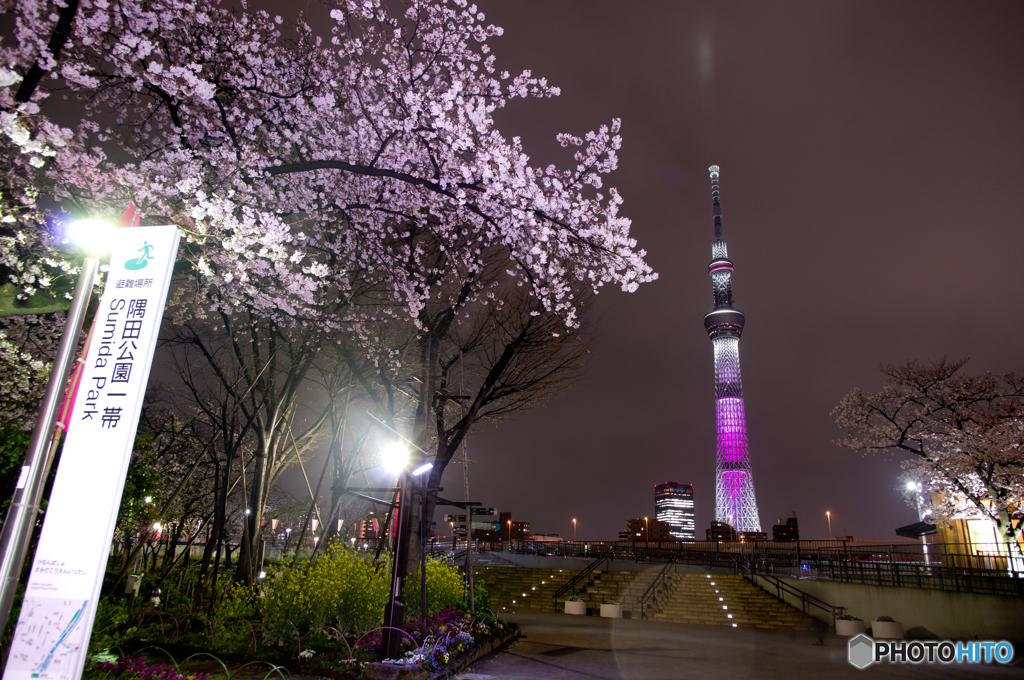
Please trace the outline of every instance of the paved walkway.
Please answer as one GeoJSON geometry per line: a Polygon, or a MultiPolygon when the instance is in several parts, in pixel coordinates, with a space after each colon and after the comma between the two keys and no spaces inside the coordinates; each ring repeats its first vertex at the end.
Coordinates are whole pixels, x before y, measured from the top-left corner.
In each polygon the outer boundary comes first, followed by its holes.
{"type": "Polygon", "coordinates": [[[456,677],[462,680],[671,680],[686,678],[705,680],[775,679],[784,680],[867,678],[903,679],[910,678],[1024,678],[1024,649],[1015,650],[1015,666],[951,664],[873,664],[861,672],[847,662],[847,638],[826,634],[818,645],[818,634],[804,632],[732,628],[529,612],[508,613],[506,618],[520,624],[523,637],[509,648],[478,661],[456,677]]]}

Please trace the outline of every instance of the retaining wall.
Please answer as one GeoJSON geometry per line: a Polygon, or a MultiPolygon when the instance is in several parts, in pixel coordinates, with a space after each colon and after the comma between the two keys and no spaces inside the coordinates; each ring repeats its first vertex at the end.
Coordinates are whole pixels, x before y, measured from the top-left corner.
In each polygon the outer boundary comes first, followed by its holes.
{"type": "MultiPolygon", "coordinates": [[[[863,619],[868,627],[879,616],[890,616],[902,624],[909,637],[963,640],[1010,640],[1019,643],[1024,642],[1024,598],[904,587],[879,586],[811,579],[782,578],[781,580],[832,605],[845,607],[850,615],[863,619]]],[[[831,615],[817,608],[812,608],[808,613],[831,624],[831,615]]],[[[759,583],[770,593],[776,594],[777,589],[758,578],[759,583]]],[[[799,608],[800,600],[792,596],[785,596],[787,602],[799,608]]]]}

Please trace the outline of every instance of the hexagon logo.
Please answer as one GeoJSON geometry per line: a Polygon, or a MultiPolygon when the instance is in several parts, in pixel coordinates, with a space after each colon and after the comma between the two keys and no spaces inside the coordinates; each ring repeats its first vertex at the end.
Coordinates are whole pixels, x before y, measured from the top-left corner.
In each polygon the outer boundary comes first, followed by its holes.
{"type": "Polygon", "coordinates": [[[864,634],[860,634],[850,639],[848,650],[848,659],[850,663],[859,669],[865,668],[873,662],[874,650],[874,643],[872,639],[864,634]]]}

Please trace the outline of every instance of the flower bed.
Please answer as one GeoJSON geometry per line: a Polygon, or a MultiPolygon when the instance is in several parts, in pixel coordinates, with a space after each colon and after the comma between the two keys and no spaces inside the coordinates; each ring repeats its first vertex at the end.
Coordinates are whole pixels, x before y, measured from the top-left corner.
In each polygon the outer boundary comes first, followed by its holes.
{"type": "Polygon", "coordinates": [[[176,666],[163,663],[152,665],[152,662],[141,656],[125,656],[113,661],[100,661],[93,664],[88,664],[82,678],[87,679],[94,677],[115,680],[210,680],[206,673],[184,674],[176,666]]]}

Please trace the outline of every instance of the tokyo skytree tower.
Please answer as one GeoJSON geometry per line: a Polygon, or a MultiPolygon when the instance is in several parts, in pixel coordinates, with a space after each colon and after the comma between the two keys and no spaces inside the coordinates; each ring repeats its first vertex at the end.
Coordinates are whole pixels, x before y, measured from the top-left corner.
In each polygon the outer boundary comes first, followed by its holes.
{"type": "Polygon", "coordinates": [[[734,266],[728,258],[726,242],[723,237],[718,178],[720,168],[712,165],[709,169],[711,178],[715,235],[709,272],[713,282],[714,309],[704,317],[704,324],[713,345],[715,373],[717,445],[716,486],[716,521],[728,524],[738,532],[761,532],[750,463],[746,432],[738,347],[744,324],[744,314],[733,307],[731,277],[734,266]]]}

